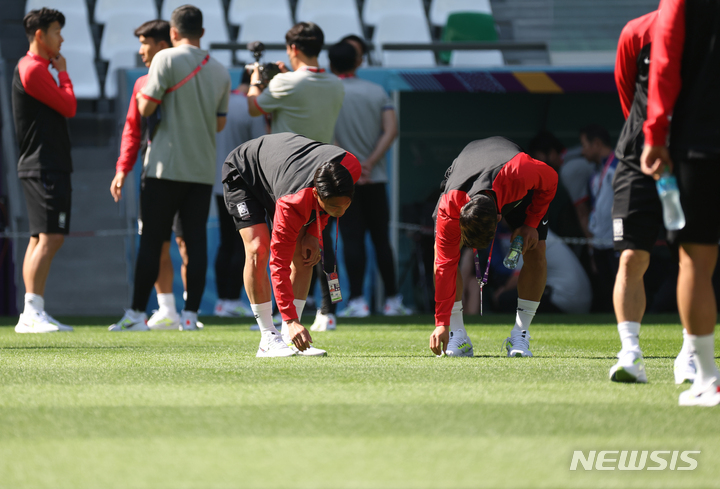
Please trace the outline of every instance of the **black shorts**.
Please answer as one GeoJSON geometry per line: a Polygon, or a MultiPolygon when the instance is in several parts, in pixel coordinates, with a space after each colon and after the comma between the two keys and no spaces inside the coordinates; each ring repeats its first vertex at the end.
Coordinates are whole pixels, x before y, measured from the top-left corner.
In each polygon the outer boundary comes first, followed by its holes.
{"type": "MultiPolygon", "coordinates": [[[[527,216],[526,211],[532,201],[533,191],[531,190],[520,202],[517,206],[505,214],[503,216],[506,221],[512,230],[514,230],[524,225],[527,216]]],[[[537,227],[538,235],[538,240],[542,241],[546,240],[548,232],[548,219],[546,214],[541,220],[537,227]]]]}
{"type": "Polygon", "coordinates": [[[642,250],[650,252],[657,240],[664,232],[662,212],[662,206],[658,196],[654,179],[644,174],[639,170],[619,161],[613,181],[614,197],[612,213],[614,250],[618,251],[629,250],[642,250]]]}
{"type": "MultiPolygon", "coordinates": [[[[176,236],[182,238],[183,234],[182,223],[178,212],[174,217],[172,227],[172,232],[174,232],[176,236]]],[[[142,235],[143,222],[142,215],[142,201],[138,207],[138,234],[142,235]]],[[[172,236],[168,236],[164,241],[170,241],[171,237],[172,236]]],[[[142,192],[140,197],[142,200],[142,192]]]]}
{"type": "Polygon", "coordinates": [[[272,219],[265,207],[254,194],[244,180],[239,178],[223,185],[225,206],[228,212],[233,218],[236,230],[240,230],[258,224],[263,224],[267,223],[267,219],[272,219]]]}
{"type": "Polygon", "coordinates": [[[720,193],[717,186],[720,181],[720,157],[708,158],[688,158],[684,155],[673,154],[674,170],[678,183],[681,204],[686,218],[686,224],[684,228],[678,231],[668,231],[668,239],[675,244],[686,243],[713,244],[717,245],[720,240],[720,193]]]}
{"type": "Polygon", "coordinates": [[[40,177],[21,178],[27,205],[29,224],[29,230],[32,236],[37,236],[41,233],[66,235],[69,233],[71,212],[71,198],[72,190],[70,173],[60,172],[48,172],[42,171],[40,177]]]}

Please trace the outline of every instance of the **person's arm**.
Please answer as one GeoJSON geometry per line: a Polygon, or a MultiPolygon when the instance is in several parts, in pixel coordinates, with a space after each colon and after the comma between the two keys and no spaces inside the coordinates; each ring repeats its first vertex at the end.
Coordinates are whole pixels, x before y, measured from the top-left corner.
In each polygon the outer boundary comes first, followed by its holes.
{"type": "Polygon", "coordinates": [[[642,171],[648,174],[659,175],[664,166],[672,166],[667,149],[667,138],[669,130],[669,119],[682,86],[681,73],[682,56],[685,42],[685,0],[661,0],[653,37],[649,78],[647,119],[644,124],[645,146],[641,160],[642,171]]]}
{"type": "Polygon", "coordinates": [[[633,35],[633,30],[629,22],[622,31],[618,43],[615,70],[615,80],[619,96],[624,117],[627,119],[635,94],[635,86],[637,74],[637,57],[639,53],[639,43],[637,37],[633,35]]]}
{"type": "Polygon", "coordinates": [[[150,66],[146,84],[139,92],[137,96],[139,113],[144,117],[148,117],[156,111],[161,102],[166,90],[172,86],[172,82],[169,61],[165,58],[165,53],[162,51],[155,55],[150,66]]]}
{"type": "Polygon", "coordinates": [[[140,114],[144,117],[148,117],[152,115],[157,109],[161,102],[160,100],[152,98],[147,95],[141,93],[138,99],[138,110],[140,114]]]}
{"type": "Polygon", "coordinates": [[[77,108],[77,103],[72,83],[66,69],[66,59],[60,55],[55,59],[51,60],[52,64],[58,71],[59,87],[55,81],[49,71],[42,65],[38,63],[29,64],[27,68],[21,72],[21,81],[27,94],[61,114],[63,117],[70,118],[75,116],[77,108]]]}
{"type": "Polygon", "coordinates": [[[227,121],[227,116],[217,116],[217,123],[216,132],[221,132],[225,128],[227,121]]]}
{"type": "Polygon", "coordinates": [[[129,106],[122,134],[121,141],[120,155],[116,163],[116,174],[111,183],[110,191],[113,198],[117,203],[121,198],[122,192],[126,175],[132,170],[137,159],[138,152],[141,145],[141,116],[139,112],[136,97],[143,82],[140,78],[135,84],[129,106]]]}
{"type": "Polygon", "coordinates": [[[278,63],[281,73],[273,78],[266,87],[261,84],[259,74],[256,68],[251,76],[251,85],[247,95],[248,99],[248,112],[253,118],[262,115],[269,115],[283,105],[283,99],[293,93],[294,88],[294,84],[286,82],[281,74],[288,71],[284,64],[278,63]]]}
{"type": "Polygon", "coordinates": [[[394,108],[388,108],[383,111],[382,116],[382,132],[371,154],[361,163],[362,169],[362,179],[368,180],[373,168],[387,152],[397,137],[398,131],[397,117],[394,108]]]}

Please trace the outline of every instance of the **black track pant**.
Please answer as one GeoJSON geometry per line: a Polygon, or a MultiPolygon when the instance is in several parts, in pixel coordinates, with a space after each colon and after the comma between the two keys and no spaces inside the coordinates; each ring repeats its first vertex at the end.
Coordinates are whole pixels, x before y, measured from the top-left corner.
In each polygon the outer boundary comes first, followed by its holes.
{"type": "Polygon", "coordinates": [[[343,239],[345,262],[350,284],[350,295],[347,299],[359,297],[363,295],[363,280],[365,275],[366,261],[365,234],[369,231],[375,250],[377,263],[384,285],[386,298],[397,295],[397,289],[393,256],[389,241],[389,206],[387,198],[386,187],[384,183],[356,185],[352,203],[340,220],[340,231],[343,239]]]}
{"type": "Polygon", "coordinates": [[[174,181],[152,178],[144,178],[141,185],[140,201],[142,220],[141,238],[136,263],[132,309],[145,312],[152,288],[158,276],[161,251],[163,242],[170,239],[174,216],[178,212],[183,228],[183,237],[186,244],[188,257],[187,272],[187,299],[184,309],[193,312],[198,311],[204,289],[207,264],[207,244],[206,227],[212,193],[212,185],[174,181]]]}
{"type": "Polygon", "coordinates": [[[241,237],[235,226],[233,218],[227,211],[223,195],[215,195],[217,203],[220,239],[220,243],[215,262],[215,273],[218,298],[223,299],[235,300],[240,298],[243,281],[243,272],[245,260],[245,248],[241,237]]]}
{"type": "MultiPolygon", "coordinates": [[[[323,314],[335,313],[336,305],[332,303],[326,276],[323,272],[322,265],[322,261],[314,267],[310,288],[311,294],[315,287],[316,280],[320,279],[320,287],[322,296],[320,309],[323,314]]],[[[326,273],[332,273],[336,263],[335,248],[335,233],[331,233],[332,225],[334,218],[331,217],[322,233],[323,239],[323,248],[326,273]]]]}

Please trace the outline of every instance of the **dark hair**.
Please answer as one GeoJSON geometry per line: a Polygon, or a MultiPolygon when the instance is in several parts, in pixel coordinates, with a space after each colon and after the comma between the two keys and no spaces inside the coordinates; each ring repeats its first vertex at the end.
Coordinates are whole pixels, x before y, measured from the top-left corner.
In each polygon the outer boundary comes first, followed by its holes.
{"type": "Polygon", "coordinates": [[[165,41],[170,46],[172,46],[170,35],[170,24],[166,21],[157,19],[145,22],[134,31],[134,35],[137,37],[143,36],[146,38],[150,38],[157,42],[165,41]]]}
{"type": "Polygon", "coordinates": [[[553,134],[549,131],[545,130],[540,130],[528,144],[528,152],[531,156],[537,152],[541,152],[548,154],[551,150],[555,150],[558,153],[562,153],[565,149],[565,148],[561,141],[553,134]]]}
{"type": "Polygon", "coordinates": [[[459,222],[462,242],[466,246],[477,249],[483,249],[488,247],[494,238],[497,225],[497,206],[493,197],[485,193],[481,193],[472,198],[468,203],[463,206],[460,212],[459,222]]]}
{"type": "Polygon", "coordinates": [[[32,44],[36,31],[39,29],[46,33],[50,25],[54,22],[58,21],[62,29],[65,24],[65,16],[57,10],[46,8],[40,8],[42,9],[29,11],[23,19],[23,24],[28,41],[32,44]]]}
{"type": "Polygon", "coordinates": [[[360,44],[362,52],[363,55],[367,54],[368,50],[368,48],[367,44],[364,39],[354,34],[352,34],[344,37],[339,41],[342,42],[353,41],[359,44],[360,44]]]}
{"type": "Polygon", "coordinates": [[[580,135],[585,135],[585,136],[589,143],[595,140],[599,140],[606,146],[611,147],[611,139],[608,130],[598,124],[592,124],[585,125],[580,131],[580,135]]]}
{"type": "Polygon", "coordinates": [[[324,163],[315,171],[314,178],[314,185],[320,198],[324,200],[335,197],[348,197],[352,199],[354,192],[354,182],[350,171],[342,165],[340,161],[329,161],[324,163]]]}
{"type": "Polygon", "coordinates": [[[347,42],[340,41],[329,48],[328,54],[332,70],[338,73],[346,73],[351,71],[356,67],[357,53],[354,47],[347,42]]]}
{"type": "Polygon", "coordinates": [[[188,39],[197,39],[203,36],[203,19],[202,12],[197,7],[190,5],[184,5],[177,8],[172,12],[170,25],[178,30],[181,36],[188,39]]]}
{"type": "Polygon", "coordinates": [[[323,32],[317,24],[310,22],[300,22],[287,31],[285,38],[288,46],[294,45],[303,53],[309,57],[317,57],[322,49],[324,42],[324,36],[323,32]]]}

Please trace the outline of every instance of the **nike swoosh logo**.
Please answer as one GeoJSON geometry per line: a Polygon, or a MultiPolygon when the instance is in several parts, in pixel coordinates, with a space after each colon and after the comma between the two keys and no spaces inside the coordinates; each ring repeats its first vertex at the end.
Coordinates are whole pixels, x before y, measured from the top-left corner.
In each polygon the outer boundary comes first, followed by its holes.
{"type": "Polygon", "coordinates": [[[545,225],[549,222],[548,220],[544,220],[543,222],[542,220],[542,224],[545,225]]]}

